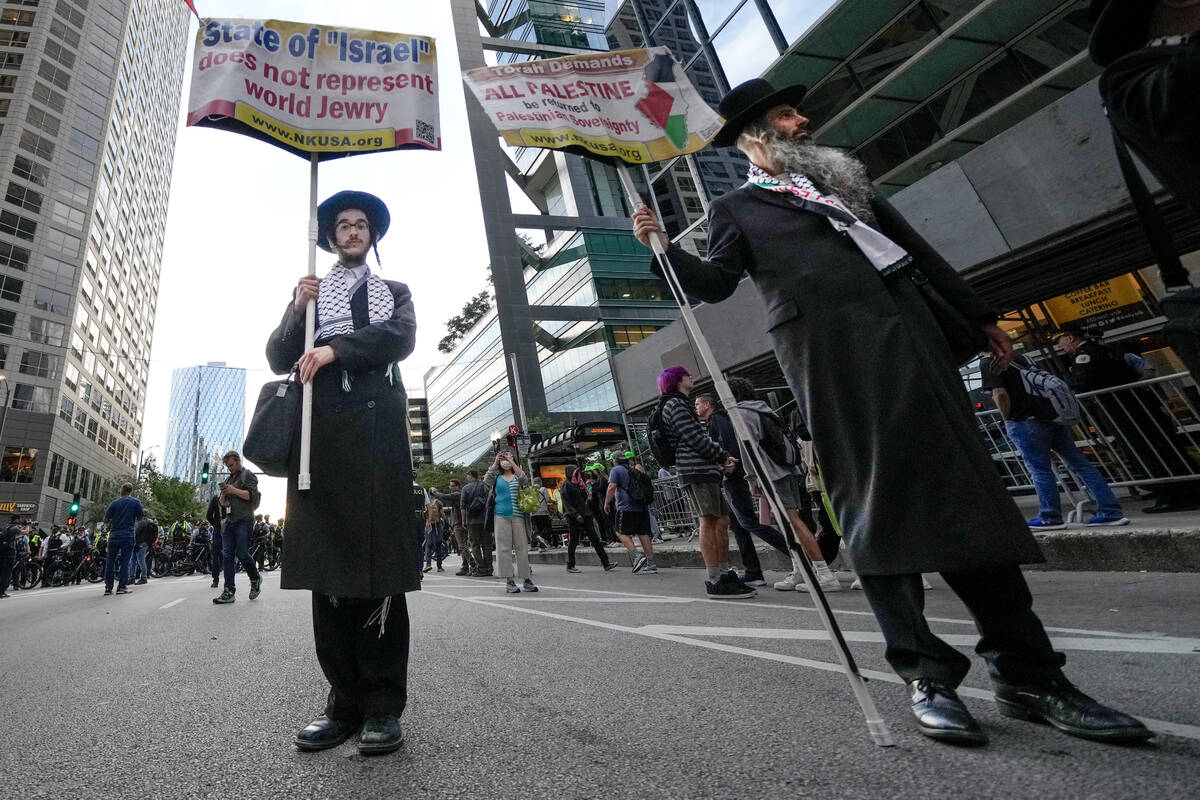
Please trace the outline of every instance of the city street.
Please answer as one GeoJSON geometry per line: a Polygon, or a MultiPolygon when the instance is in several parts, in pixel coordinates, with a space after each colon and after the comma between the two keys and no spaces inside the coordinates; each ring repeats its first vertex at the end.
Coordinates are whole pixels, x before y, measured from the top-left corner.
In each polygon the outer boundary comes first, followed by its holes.
{"type": "MultiPolygon", "coordinates": [[[[324,684],[312,648],[309,593],[279,591],[279,572],[268,574],[261,599],[249,602],[244,577],[234,606],[213,606],[207,577],[161,578],[127,596],[101,597],[102,585],[18,592],[0,604],[0,663],[5,693],[0,769],[10,794],[28,797],[527,797],[531,798],[972,797],[1180,797],[1193,795],[1200,773],[1200,574],[1030,572],[1038,608],[1080,688],[1144,720],[1160,734],[1149,746],[1127,748],[1087,742],[997,715],[979,659],[962,692],[992,740],[984,749],[963,749],[932,742],[915,732],[902,688],[883,662],[881,638],[861,592],[829,596],[898,745],[887,750],[873,745],[807,595],[762,590],[753,601],[711,602],[703,596],[700,570],[673,569],[646,576],[588,568],[580,576],[536,566],[540,594],[505,595],[501,581],[453,577],[457,561],[447,561],[448,572],[426,576],[424,592],[409,595],[412,637],[405,748],[395,755],[366,759],[352,745],[313,755],[295,751],[290,739],[323,705],[324,684]]],[[[963,609],[936,576],[927,611],[936,631],[969,653],[975,636],[963,609]]]]}

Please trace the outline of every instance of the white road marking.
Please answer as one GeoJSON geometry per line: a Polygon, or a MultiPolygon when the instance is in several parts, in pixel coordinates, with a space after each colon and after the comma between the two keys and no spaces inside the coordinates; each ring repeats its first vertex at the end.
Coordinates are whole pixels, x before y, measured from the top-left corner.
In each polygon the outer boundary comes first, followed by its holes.
{"type": "MultiPolygon", "coordinates": [[[[1117,639],[1112,638],[1052,637],[1051,642],[1056,649],[1079,651],[1200,655],[1200,639],[1177,638],[1173,637],[1117,639]]],[[[647,625],[640,628],[649,632],[697,636],[823,641],[829,638],[824,630],[664,625],[647,625]]],[[[883,634],[878,631],[842,631],[846,641],[869,643],[884,643],[883,634]]],[[[949,644],[964,647],[973,647],[979,640],[977,635],[937,633],[938,637],[949,644]]]]}
{"type": "Polygon", "coordinates": [[[162,606],[160,606],[159,610],[166,610],[183,602],[188,598],[179,598],[162,606]]]}
{"type": "MultiPolygon", "coordinates": [[[[677,643],[695,647],[831,672],[843,672],[841,664],[820,661],[730,645],[711,641],[572,616],[475,597],[462,597],[426,589],[421,594],[573,623],[585,626],[677,643]]],[[[1200,726],[1190,725],[1142,717],[1137,717],[1149,728],[1157,733],[1191,739],[1200,741],[1200,726]]],[[[892,673],[859,668],[859,672],[865,679],[903,685],[903,679],[892,673]]],[[[960,695],[994,702],[994,693],[985,690],[961,687],[957,690],[960,695]]]]}
{"type": "Polygon", "coordinates": [[[497,596],[493,595],[473,595],[461,597],[460,599],[503,600],[512,600],[516,602],[548,602],[571,603],[637,604],[689,604],[694,601],[689,598],[651,597],[642,598],[580,597],[562,597],[532,596],[523,592],[519,595],[514,593],[497,596]]]}

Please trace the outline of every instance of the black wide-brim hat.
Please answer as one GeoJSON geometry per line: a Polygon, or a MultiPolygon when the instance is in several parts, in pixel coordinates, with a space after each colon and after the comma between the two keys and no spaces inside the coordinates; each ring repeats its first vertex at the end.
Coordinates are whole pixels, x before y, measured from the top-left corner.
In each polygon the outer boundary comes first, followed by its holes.
{"type": "Polygon", "coordinates": [[[1148,39],[1149,24],[1154,4],[1145,0],[1092,0],[1089,10],[1090,18],[1094,26],[1089,41],[1089,53],[1096,64],[1105,67],[1121,56],[1142,48],[1148,39]]]}
{"type": "Polygon", "coordinates": [[[332,252],[329,242],[334,224],[339,214],[348,209],[360,209],[366,216],[373,232],[375,242],[381,240],[390,226],[390,214],[386,205],[380,198],[367,192],[346,190],[329,197],[319,205],[317,210],[318,222],[318,246],[327,252],[332,252]]]}
{"type": "Polygon", "coordinates": [[[715,146],[724,147],[733,145],[744,128],[759,119],[771,108],[781,105],[798,106],[806,95],[807,86],[797,84],[778,90],[765,79],[757,78],[745,82],[735,87],[720,100],[718,111],[726,121],[712,142],[715,146]]]}

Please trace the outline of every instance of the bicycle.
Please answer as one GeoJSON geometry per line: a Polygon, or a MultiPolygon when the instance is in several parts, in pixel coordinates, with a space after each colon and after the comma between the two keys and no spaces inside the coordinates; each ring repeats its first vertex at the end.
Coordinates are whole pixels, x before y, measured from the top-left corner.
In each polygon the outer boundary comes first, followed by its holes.
{"type": "Polygon", "coordinates": [[[12,586],[17,589],[31,589],[37,586],[41,580],[43,567],[40,563],[27,554],[23,554],[18,559],[13,569],[12,578],[12,586]]]}
{"type": "Polygon", "coordinates": [[[85,579],[90,583],[97,583],[104,579],[105,559],[99,556],[97,550],[93,548],[85,553],[76,563],[72,564],[67,556],[59,556],[58,561],[62,562],[62,569],[54,569],[49,575],[49,585],[56,587],[76,582],[76,578],[85,579]]]}

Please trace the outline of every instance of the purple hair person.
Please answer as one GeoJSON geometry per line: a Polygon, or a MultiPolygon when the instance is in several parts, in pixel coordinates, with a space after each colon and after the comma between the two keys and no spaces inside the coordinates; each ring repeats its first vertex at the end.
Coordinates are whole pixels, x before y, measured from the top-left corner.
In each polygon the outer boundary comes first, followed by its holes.
{"type": "Polygon", "coordinates": [[[663,370],[658,377],[657,384],[660,394],[665,394],[676,392],[681,381],[684,377],[690,376],[690,372],[684,366],[670,366],[663,370]]]}

